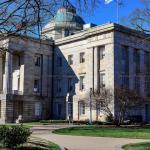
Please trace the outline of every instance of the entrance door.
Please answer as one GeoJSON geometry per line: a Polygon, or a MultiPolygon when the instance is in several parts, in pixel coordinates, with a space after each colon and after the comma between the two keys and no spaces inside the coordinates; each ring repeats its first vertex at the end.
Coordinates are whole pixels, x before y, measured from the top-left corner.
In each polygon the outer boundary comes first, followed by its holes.
{"type": "Polygon", "coordinates": [[[145,107],[145,120],[148,124],[150,121],[150,105],[148,104],[146,104],[145,107]]]}

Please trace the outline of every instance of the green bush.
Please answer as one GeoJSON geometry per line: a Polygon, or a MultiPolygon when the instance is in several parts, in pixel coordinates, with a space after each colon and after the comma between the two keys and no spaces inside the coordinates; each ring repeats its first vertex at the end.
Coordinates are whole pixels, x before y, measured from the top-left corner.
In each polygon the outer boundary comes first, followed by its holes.
{"type": "Polygon", "coordinates": [[[17,125],[13,126],[4,126],[0,127],[0,141],[4,146],[4,147],[12,149],[18,146],[19,145],[24,143],[27,142],[28,139],[31,134],[30,129],[25,127],[21,125],[19,126],[20,125],[17,125]]]}

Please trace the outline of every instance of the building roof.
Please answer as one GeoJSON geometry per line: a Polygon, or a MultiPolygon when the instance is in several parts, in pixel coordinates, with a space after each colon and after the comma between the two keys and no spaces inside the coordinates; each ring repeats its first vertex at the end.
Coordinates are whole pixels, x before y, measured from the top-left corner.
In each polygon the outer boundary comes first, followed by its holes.
{"type": "Polygon", "coordinates": [[[63,4],[62,5],[58,10],[56,14],[52,20],[43,28],[43,32],[45,30],[49,30],[49,29],[54,27],[55,29],[58,28],[68,29],[72,28],[70,29],[82,30],[83,28],[83,24],[85,24],[84,20],[76,13],[76,9],[68,0],[64,0],[63,4]]]}

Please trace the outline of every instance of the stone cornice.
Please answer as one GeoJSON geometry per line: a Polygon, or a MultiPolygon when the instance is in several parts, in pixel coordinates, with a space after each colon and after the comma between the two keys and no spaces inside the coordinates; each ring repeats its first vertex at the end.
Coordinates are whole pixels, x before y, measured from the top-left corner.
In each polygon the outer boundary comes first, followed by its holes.
{"type": "Polygon", "coordinates": [[[12,35],[8,35],[7,37],[7,34],[2,34],[0,35],[2,38],[0,40],[6,40],[7,39],[8,41],[8,38],[10,42],[12,38],[13,39],[17,38],[21,40],[21,39],[24,40],[29,41],[27,40],[34,42],[47,45],[52,45],[50,46],[54,45],[54,41],[49,39],[44,40],[46,39],[40,39],[38,38],[25,35],[16,34],[12,35]]]}
{"type": "Polygon", "coordinates": [[[113,23],[109,23],[107,24],[103,24],[105,25],[98,26],[85,30],[84,30],[77,32],[73,35],[71,35],[67,37],[65,37],[61,39],[55,40],[55,44],[56,46],[59,45],[70,43],[74,41],[79,41],[83,39],[89,38],[89,37],[97,35],[97,34],[101,34],[106,33],[112,31],[116,31],[121,32],[126,34],[135,36],[141,38],[146,38],[150,36],[150,35],[142,33],[142,32],[132,29],[129,28],[118,24],[113,23]]]}

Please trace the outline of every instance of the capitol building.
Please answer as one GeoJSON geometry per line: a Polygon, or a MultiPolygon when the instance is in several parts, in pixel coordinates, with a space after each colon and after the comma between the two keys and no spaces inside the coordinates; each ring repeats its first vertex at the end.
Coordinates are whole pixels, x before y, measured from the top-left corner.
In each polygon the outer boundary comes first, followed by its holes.
{"type": "MultiPolygon", "coordinates": [[[[141,116],[144,122],[150,122],[150,42],[147,38],[148,35],[121,25],[114,23],[109,23],[102,25],[96,25],[92,23],[86,24],[82,18],[77,13],[75,7],[68,2],[59,9],[54,17],[43,29],[41,33],[42,35],[40,40],[29,36],[11,36],[1,41],[0,45],[7,41],[5,47],[9,50],[3,54],[0,51],[0,123],[14,122],[21,114],[23,121],[27,121],[51,119],[68,119],[68,117],[74,120],[88,120],[90,117],[90,108],[85,105],[84,100],[89,98],[87,96],[91,89],[95,90],[103,87],[114,90],[116,85],[122,87],[126,87],[130,89],[135,89],[145,97],[140,106],[133,107],[131,112],[128,114],[131,116],[141,116]]],[[[106,117],[99,109],[92,109],[92,116],[93,120],[99,120],[104,121],[106,117]]],[[[117,101],[114,96],[111,106],[111,111],[115,118],[117,115],[117,101]]]]}

